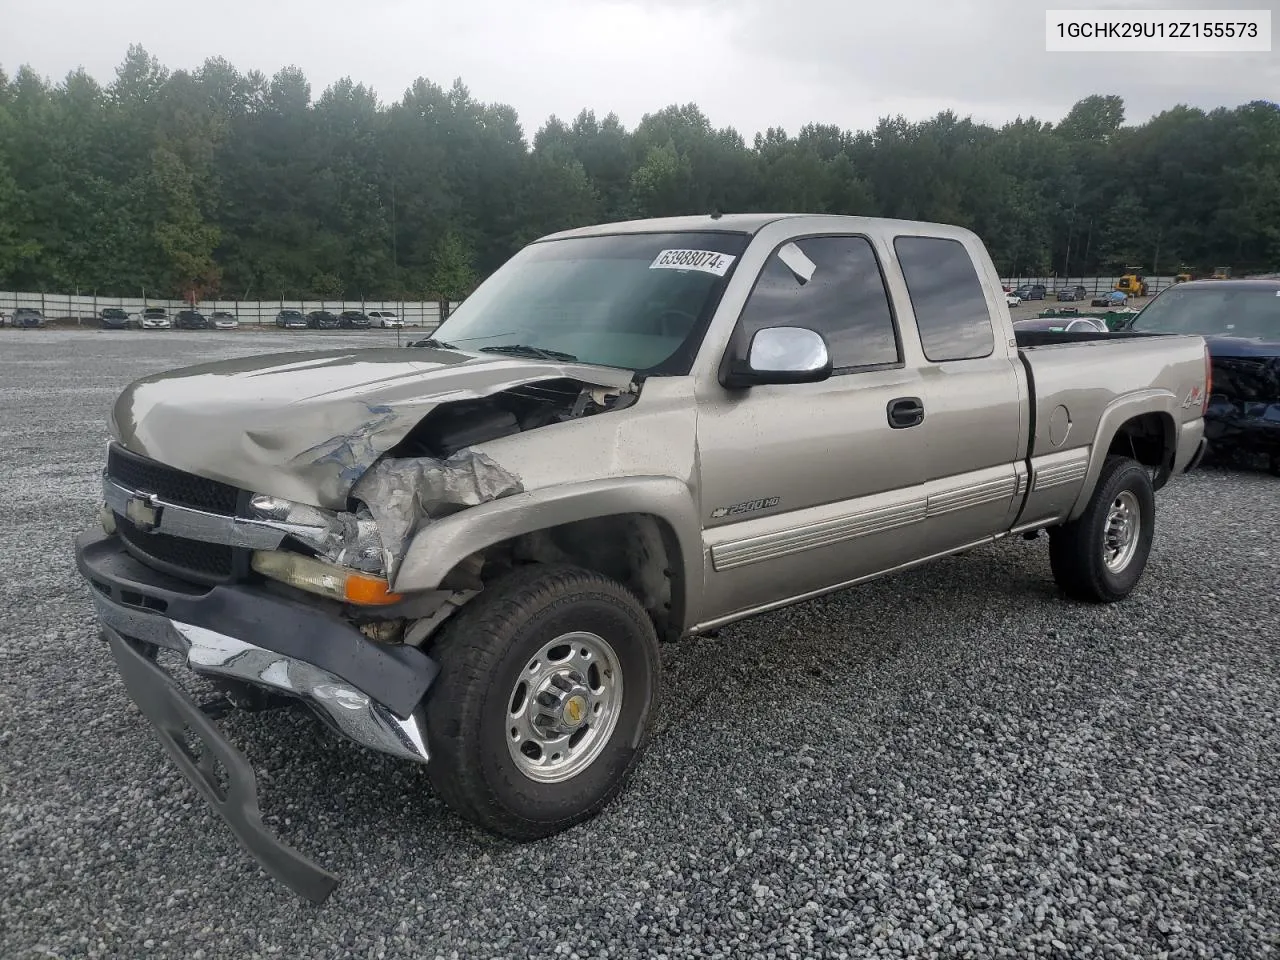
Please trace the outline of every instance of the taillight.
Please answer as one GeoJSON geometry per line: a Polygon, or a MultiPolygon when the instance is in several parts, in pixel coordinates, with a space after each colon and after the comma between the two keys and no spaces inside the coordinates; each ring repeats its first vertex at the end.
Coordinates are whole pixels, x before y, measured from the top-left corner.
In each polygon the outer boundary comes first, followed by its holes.
{"type": "Polygon", "coordinates": [[[1206,343],[1204,352],[1205,366],[1205,383],[1202,404],[1202,416],[1206,415],[1209,404],[1212,385],[1212,360],[1208,345],[1206,343]]]}

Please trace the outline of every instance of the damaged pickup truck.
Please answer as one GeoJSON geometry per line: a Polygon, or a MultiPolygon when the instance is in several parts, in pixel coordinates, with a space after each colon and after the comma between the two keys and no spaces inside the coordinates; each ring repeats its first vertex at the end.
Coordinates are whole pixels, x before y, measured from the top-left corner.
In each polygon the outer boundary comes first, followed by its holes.
{"type": "Polygon", "coordinates": [[[639,221],[567,231],[530,244],[494,274],[429,338],[403,348],[294,353],[212,363],[142,378],[115,402],[103,481],[102,527],[77,539],[78,563],[127,688],[176,763],[268,872],[308,898],[323,901],[337,879],[264,827],[252,767],[212,721],[228,709],[302,703],[354,742],[424,766],[435,790],[456,812],[498,834],[527,842],[591,818],[616,795],[641,753],[660,696],[660,644],[1015,534],[1048,532],[1050,570],[1065,594],[1083,601],[1118,602],[1138,585],[1153,541],[1154,492],[1200,457],[1207,381],[1205,340],[1193,336],[1014,332],[995,267],[975,234],[945,225],[831,216],[739,215],[639,221]],[[218,695],[199,705],[165,665],[174,659],[212,683],[218,695]]]}

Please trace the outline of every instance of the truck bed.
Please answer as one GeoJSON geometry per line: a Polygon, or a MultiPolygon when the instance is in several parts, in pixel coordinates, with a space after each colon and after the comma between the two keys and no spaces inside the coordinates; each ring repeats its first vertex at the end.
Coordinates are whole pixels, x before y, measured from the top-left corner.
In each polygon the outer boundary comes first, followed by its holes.
{"type": "Polygon", "coordinates": [[[1108,451],[1093,449],[1135,416],[1141,417],[1141,428],[1136,435],[1175,442],[1179,461],[1189,456],[1199,437],[1183,442],[1183,431],[1200,417],[1206,363],[1203,337],[1117,333],[1027,331],[1016,335],[1018,354],[1026,372],[1031,402],[1030,440],[1026,468],[1030,477],[1030,489],[1019,523],[1028,523],[1041,519],[1060,519],[1079,507],[1082,494],[1091,488],[1108,451]]]}
{"type": "Polygon", "coordinates": [[[1020,356],[1028,374],[1033,407],[1033,437],[1029,452],[1031,458],[1092,445],[1093,433],[1108,409],[1127,396],[1157,392],[1167,394],[1169,411],[1178,425],[1183,417],[1181,405],[1185,398],[1205,381],[1205,348],[1203,338],[1197,336],[1114,333],[1028,331],[1015,334],[1020,356]],[[1065,438],[1054,444],[1048,432],[1055,414],[1069,422],[1065,438]],[[1088,426],[1088,432],[1076,428],[1088,426]]]}

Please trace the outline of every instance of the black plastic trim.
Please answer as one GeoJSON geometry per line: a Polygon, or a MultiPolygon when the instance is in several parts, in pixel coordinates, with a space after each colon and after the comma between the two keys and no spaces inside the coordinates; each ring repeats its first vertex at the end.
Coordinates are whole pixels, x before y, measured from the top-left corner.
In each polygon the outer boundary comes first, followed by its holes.
{"type": "Polygon", "coordinates": [[[215,631],[312,664],[350,683],[402,718],[407,718],[421,701],[440,670],[436,662],[413,646],[373,644],[349,622],[317,608],[246,585],[219,585],[204,589],[154,570],[127,553],[118,537],[91,530],[76,539],[76,563],[82,575],[113,603],[154,616],[162,603],[165,618],[215,631]]]}
{"type": "Polygon", "coordinates": [[[314,904],[323,903],[337,886],[338,878],[271,833],[263,822],[258,800],[256,774],[246,757],[236,749],[198,705],[146,653],[111,629],[103,629],[130,697],[154,728],[162,747],[189,781],[228,825],[244,849],[253,856],[268,874],[314,904]],[[199,743],[198,755],[187,745],[191,738],[199,743]],[[218,764],[225,772],[225,786],[218,774],[218,764]]]}

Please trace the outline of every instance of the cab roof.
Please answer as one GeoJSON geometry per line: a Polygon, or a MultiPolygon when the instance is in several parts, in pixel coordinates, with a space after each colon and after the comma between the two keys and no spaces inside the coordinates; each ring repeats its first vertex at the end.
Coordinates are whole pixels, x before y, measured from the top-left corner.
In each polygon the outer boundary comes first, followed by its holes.
{"type": "Polygon", "coordinates": [[[537,242],[583,237],[623,234],[697,232],[726,232],[753,235],[772,223],[784,220],[799,219],[829,222],[834,227],[864,230],[894,228],[913,233],[925,227],[946,237],[965,232],[952,225],[859,216],[799,213],[749,213],[745,214],[700,215],[642,219],[605,223],[561,231],[541,237],[537,242]]]}

